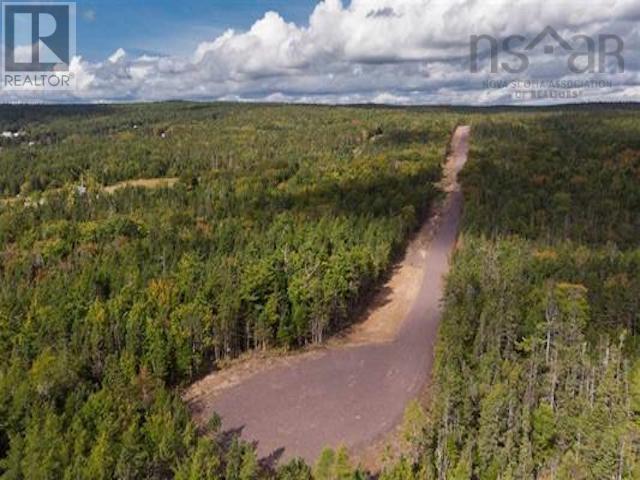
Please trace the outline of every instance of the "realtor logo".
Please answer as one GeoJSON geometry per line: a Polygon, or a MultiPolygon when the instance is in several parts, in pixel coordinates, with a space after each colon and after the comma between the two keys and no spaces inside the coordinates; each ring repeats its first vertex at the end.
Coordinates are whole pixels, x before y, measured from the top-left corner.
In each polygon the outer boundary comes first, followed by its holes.
{"type": "Polygon", "coordinates": [[[2,72],[4,89],[15,90],[69,90],[75,87],[74,77],[70,71],[70,63],[75,54],[76,32],[75,3],[49,2],[45,3],[23,2],[3,2],[3,43],[4,47],[2,72]]]}

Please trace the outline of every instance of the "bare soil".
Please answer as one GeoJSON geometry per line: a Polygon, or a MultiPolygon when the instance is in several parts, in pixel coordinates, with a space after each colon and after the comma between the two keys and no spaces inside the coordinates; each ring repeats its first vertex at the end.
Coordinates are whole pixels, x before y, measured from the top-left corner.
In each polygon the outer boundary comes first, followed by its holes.
{"type": "Polygon", "coordinates": [[[241,434],[245,439],[256,442],[259,456],[273,460],[286,460],[299,456],[310,462],[315,460],[325,446],[346,445],[357,458],[367,463],[398,427],[408,402],[425,394],[432,365],[435,341],[441,314],[440,302],[443,294],[444,278],[449,270],[449,258],[455,246],[462,207],[462,194],[456,179],[468,157],[470,127],[460,127],[455,131],[441,187],[448,193],[409,245],[405,257],[395,268],[389,280],[378,293],[361,321],[343,336],[331,340],[327,345],[297,354],[269,353],[249,355],[193,384],[183,393],[196,421],[203,426],[215,411],[222,416],[224,430],[241,434]]]}

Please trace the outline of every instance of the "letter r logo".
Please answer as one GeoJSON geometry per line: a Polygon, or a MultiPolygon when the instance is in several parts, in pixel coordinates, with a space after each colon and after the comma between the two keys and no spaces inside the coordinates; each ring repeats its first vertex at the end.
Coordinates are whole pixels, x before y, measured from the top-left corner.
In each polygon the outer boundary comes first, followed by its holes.
{"type": "Polygon", "coordinates": [[[39,72],[68,71],[71,59],[75,53],[75,3],[62,3],[4,2],[3,9],[4,72],[39,72]]]}

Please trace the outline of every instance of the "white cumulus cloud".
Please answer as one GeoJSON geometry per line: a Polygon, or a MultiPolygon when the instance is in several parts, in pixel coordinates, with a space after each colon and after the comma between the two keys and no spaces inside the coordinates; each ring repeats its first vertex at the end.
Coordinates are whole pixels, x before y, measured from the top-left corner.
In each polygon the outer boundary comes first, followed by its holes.
{"type": "MultiPolygon", "coordinates": [[[[268,12],[247,31],[228,30],[217,38],[203,40],[192,54],[184,57],[132,57],[120,48],[103,62],[89,62],[79,58],[73,59],[72,70],[77,77],[78,89],[58,100],[85,101],[185,99],[295,101],[330,103],[361,102],[410,104],[417,103],[489,104],[510,102],[514,98],[507,82],[514,80],[599,80],[605,82],[597,87],[581,88],[580,97],[568,100],[613,100],[638,101],[640,62],[634,54],[640,45],[640,3],[636,0],[560,0],[553,2],[530,0],[353,0],[347,5],[340,0],[326,0],[318,3],[305,26],[285,21],[277,12],[268,12]],[[574,74],[567,67],[567,53],[557,49],[551,57],[540,48],[530,52],[530,68],[518,74],[490,73],[488,58],[481,62],[481,72],[470,73],[470,35],[491,35],[497,38],[518,34],[529,41],[550,25],[566,39],[579,34],[598,39],[598,35],[615,34],[624,40],[625,72],[613,73],[613,57],[608,73],[574,74]],[[488,80],[505,82],[504,87],[486,84],[488,80]]],[[[0,94],[0,99],[15,100],[16,95],[0,94]]],[[[35,98],[27,94],[17,98],[35,98]]],[[[514,58],[507,55],[506,60],[513,62],[514,58]]]]}

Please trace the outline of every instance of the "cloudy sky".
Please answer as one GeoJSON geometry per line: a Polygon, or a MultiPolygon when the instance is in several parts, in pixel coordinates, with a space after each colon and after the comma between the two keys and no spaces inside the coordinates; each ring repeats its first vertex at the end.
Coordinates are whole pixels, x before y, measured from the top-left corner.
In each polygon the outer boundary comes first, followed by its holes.
{"type": "MultiPolygon", "coordinates": [[[[352,0],[180,0],[112,0],[80,1],[78,5],[78,53],[70,66],[77,80],[77,90],[66,94],[0,92],[1,102],[30,101],[96,102],[177,99],[337,103],[462,104],[556,103],[566,101],[640,101],[640,0],[352,0]],[[513,34],[512,47],[527,54],[529,68],[511,74],[501,66],[522,66],[521,60],[505,51],[499,55],[497,71],[491,72],[491,60],[485,56],[489,43],[481,42],[479,71],[471,72],[470,35],[491,35],[501,42],[513,34]],[[573,54],[573,66],[586,67],[585,50],[591,41],[596,45],[608,35],[615,35],[623,41],[624,72],[617,57],[594,58],[597,72],[577,73],[568,67],[573,54]],[[531,47],[531,41],[549,25],[571,44],[571,52],[550,35],[531,47]]],[[[616,47],[618,39],[610,38],[602,45],[608,52],[616,47]]]]}

